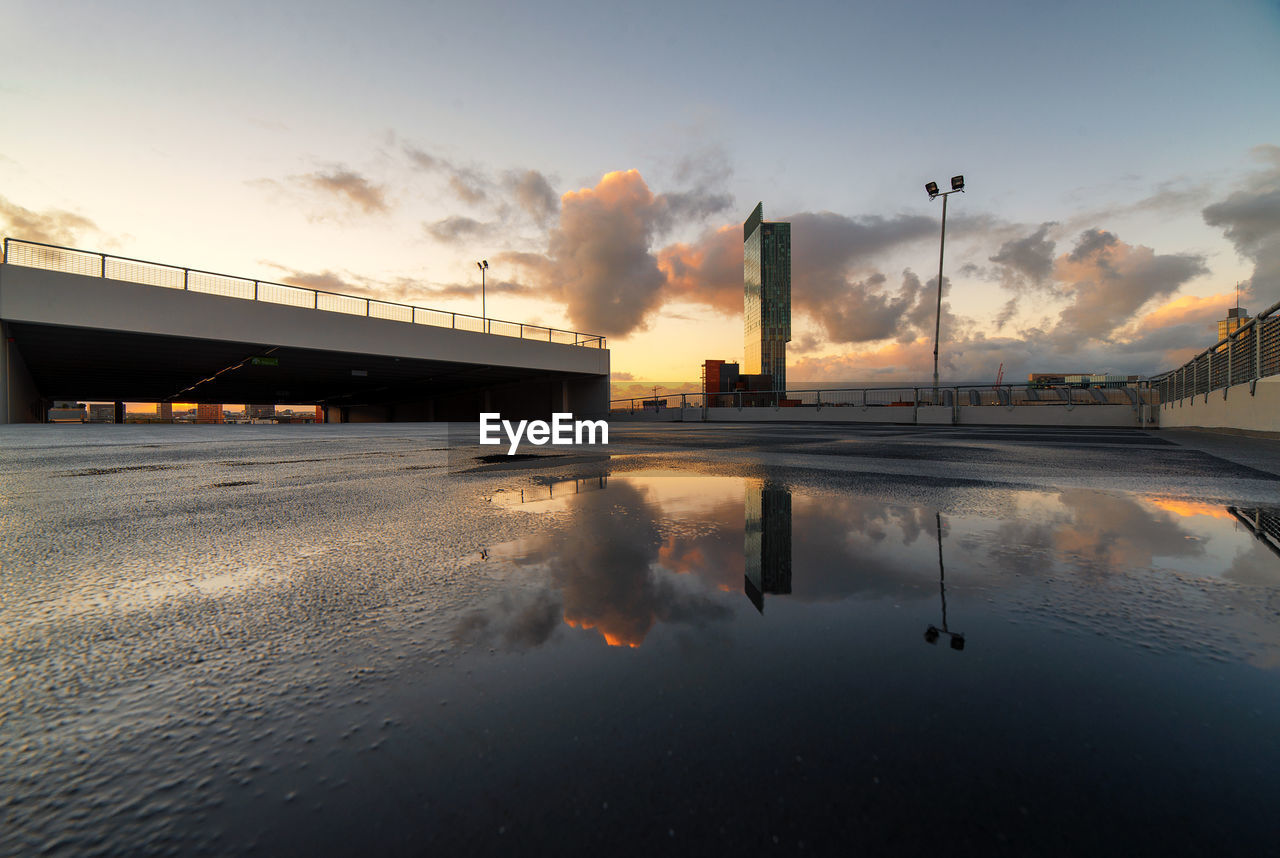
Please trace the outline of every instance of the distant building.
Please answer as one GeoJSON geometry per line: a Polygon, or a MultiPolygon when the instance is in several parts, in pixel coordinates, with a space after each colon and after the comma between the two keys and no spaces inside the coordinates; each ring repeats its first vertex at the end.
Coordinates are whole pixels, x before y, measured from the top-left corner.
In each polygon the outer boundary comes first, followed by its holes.
{"type": "Polygon", "coordinates": [[[1226,318],[1218,321],[1218,341],[1224,340],[1250,319],[1247,309],[1236,307],[1228,309],[1226,318]]]}
{"type": "Polygon", "coordinates": [[[703,394],[709,397],[708,404],[713,407],[729,403],[727,398],[723,402],[716,398],[715,394],[730,393],[738,389],[739,376],[739,364],[720,360],[705,360],[703,368],[703,394]]]}
{"type": "Polygon", "coordinates": [[[169,421],[173,420],[172,403],[170,402],[157,403],[156,410],[156,417],[163,421],[169,421]]]}
{"type": "Polygon", "coordinates": [[[88,417],[85,404],[76,402],[64,401],[55,401],[48,413],[48,420],[52,423],[82,423],[87,422],[88,417]]]}
{"type": "Polygon", "coordinates": [[[1028,377],[1029,386],[1040,388],[1060,387],[1064,386],[1078,388],[1122,388],[1137,384],[1143,378],[1137,375],[1094,374],[1078,373],[1031,373],[1028,377]]]}
{"type": "Polygon", "coordinates": [[[89,405],[88,418],[89,422],[94,423],[113,423],[115,420],[115,405],[112,403],[93,403],[89,405]]]}
{"type": "Polygon", "coordinates": [[[1031,387],[1048,387],[1064,385],[1067,377],[1078,377],[1084,374],[1075,373],[1071,374],[1063,373],[1030,373],[1028,376],[1028,382],[1031,387]]]}
{"type": "Polygon", "coordinates": [[[220,424],[225,422],[225,416],[222,408],[222,404],[214,404],[198,403],[196,413],[196,422],[204,424],[220,424]]]}
{"type": "Polygon", "coordinates": [[[250,421],[257,420],[274,420],[276,413],[276,408],[274,403],[270,404],[245,404],[244,417],[250,421]]]}
{"type": "Polygon", "coordinates": [[[307,424],[323,422],[323,409],[319,406],[315,406],[296,411],[291,408],[282,408],[277,410],[274,422],[285,424],[307,424]]]}
{"type": "Polygon", "coordinates": [[[763,222],[763,204],[759,203],[744,225],[744,375],[769,376],[773,389],[786,390],[786,344],[791,338],[791,247],[790,222],[763,222]]]}

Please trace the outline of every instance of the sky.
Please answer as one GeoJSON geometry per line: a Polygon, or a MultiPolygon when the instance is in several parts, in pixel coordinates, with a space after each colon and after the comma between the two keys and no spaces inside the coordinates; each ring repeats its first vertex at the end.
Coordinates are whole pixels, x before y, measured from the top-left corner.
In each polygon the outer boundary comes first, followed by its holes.
{"type": "Polygon", "coordinates": [[[478,260],[489,260],[483,303],[490,317],[607,335],[616,382],[696,382],[704,358],[742,358],[742,223],[760,200],[767,219],[793,223],[793,335],[787,368],[791,385],[922,381],[931,377],[941,201],[928,199],[923,184],[963,173],[967,190],[948,199],[940,374],[944,381],[1016,380],[1031,372],[1154,373],[1175,367],[1216,341],[1216,322],[1237,299],[1254,314],[1280,300],[1280,4],[1274,2],[1022,3],[496,3],[40,3],[0,0],[7,37],[0,70],[0,234],[479,315],[482,302],[478,260]]]}

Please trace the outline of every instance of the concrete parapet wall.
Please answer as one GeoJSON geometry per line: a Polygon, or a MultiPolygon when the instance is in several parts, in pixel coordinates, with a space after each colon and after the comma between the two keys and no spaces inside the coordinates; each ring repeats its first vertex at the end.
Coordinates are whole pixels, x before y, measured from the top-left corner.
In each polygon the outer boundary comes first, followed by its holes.
{"type": "Polygon", "coordinates": [[[964,406],[959,408],[959,423],[965,425],[1059,426],[1116,427],[1137,427],[1141,425],[1138,412],[1131,404],[1102,404],[1078,405],[1069,408],[1064,404],[1028,405],[974,407],[964,406]]]}
{"type": "Polygon", "coordinates": [[[1272,376],[1163,404],[1158,409],[1160,425],[1164,428],[1194,428],[1227,429],[1275,433],[1280,431],[1280,376],[1272,376]]]}
{"type": "MultiPolygon", "coordinates": [[[[865,408],[859,407],[826,407],[819,409],[808,407],[745,407],[741,409],[731,407],[707,408],[707,421],[750,422],[856,422],[910,424],[914,422],[913,408],[909,407],[870,406],[865,408]]],[[[685,409],[691,420],[701,420],[702,409],[685,409]]]]}
{"type": "Polygon", "coordinates": [[[934,405],[932,406],[920,406],[917,411],[916,423],[920,425],[952,425],[960,415],[951,407],[943,405],[934,405]]]}
{"type": "MultiPolygon", "coordinates": [[[[1139,413],[1129,404],[1096,404],[1068,407],[1064,404],[989,406],[960,406],[955,409],[947,406],[893,407],[798,407],[706,408],[706,421],[711,422],[768,422],[881,423],[904,425],[988,425],[1035,426],[1139,427],[1139,413]]],[[[702,422],[704,409],[677,407],[633,413],[615,412],[610,419],[656,422],[702,422]]]]}

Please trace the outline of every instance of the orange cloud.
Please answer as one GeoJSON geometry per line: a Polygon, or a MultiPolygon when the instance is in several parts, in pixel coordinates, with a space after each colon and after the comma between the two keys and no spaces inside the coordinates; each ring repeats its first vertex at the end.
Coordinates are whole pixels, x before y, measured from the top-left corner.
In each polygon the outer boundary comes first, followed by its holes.
{"type": "Polygon", "coordinates": [[[932,372],[932,340],[921,338],[909,343],[892,342],[881,346],[835,356],[806,357],[791,363],[788,372],[790,378],[810,382],[832,382],[871,381],[877,377],[904,380],[924,378],[932,372]]]}
{"type": "Polygon", "coordinates": [[[743,311],[743,270],[741,229],[736,225],[730,224],[708,232],[696,244],[676,243],[661,249],[657,255],[658,265],[667,280],[666,292],[670,299],[705,304],[727,314],[737,314],[743,311]]]}
{"type": "Polygon", "coordinates": [[[571,618],[565,615],[565,623],[571,627],[589,630],[598,630],[609,646],[615,647],[626,646],[632,648],[638,648],[645,638],[641,633],[638,637],[630,637],[627,632],[609,631],[599,626],[602,624],[598,621],[571,618]]]}
{"type": "Polygon", "coordinates": [[[1229,520],[1234,520],[1231,515],[1224,507],[1202,503],[1169,499],[1153,498],[1148,501],[1158,508],[1184,518],[1196,516],[1201,516],[1229,520]]]}
{"type": "Polygon", "coordinates": [[[668,215],[666,201],[654,196],[637,170],[607,172],[596,185],[562,194],[559,224],[550,233],[547,254],[505,254],[505,260],[525,267],[535,281],[539,290],[563,303],[575,328],[612,336],[625,335],[645,325],[648,314],[659,306],[665,278],[649,248],[668,215]]]}
{"type": "Polygon", "coordinates": [[[700,547],[682,544],[673,534],[659,548],[658,558],[663,567],[677,574],[684,574],[697,573],[706,567],[707,559],[700,547]]]}
{"type": "Polygon", "coordinates": [[[1137,327],[1141,329],[1160,328],[1183,324],[1209,324],[1223,316],[1227,307],[1234,305],[1235,297],[1233,293],[1221,293],[1205,297],[1190,295],[1179,296],[1161,305],[1147,313],[1139,320],[1137,327]]]}
{"type": "Polygon", "coordinates": [[[350,204],[368,214],[388,212],[385,186],[373,184],[363,176],[342,166],[336,166],[327,171],[317,171],[300,178],[312,187],[344,199],[350,204]]]}
{"type": "Polygon", "coordinates": [[[619,205],[639,203],[644,204],[652,203],[653,195],[637,169],[606,172],[595,187],[585,187],[575,191],[566,191],[561,198],[562,207],[578,204],[590,204],[614,207],[619,205]]]}
{"type": "Polygon", "coordinates": [[[1149,348],[1159,351],[1165,367],[1172,368],[1191,358],[1217,339],[1216,323],[1235,302],[1235,294],[1231,292],[1207,296],[1181,295],[1158,305],[1126,327],[1115,332],[1112,338],[1115,342],[1133,346],[1145,344],[1149,348]]]}
{"type": "Polygon", "coordinates": [[[1073,251],[1059,256],[1053,263],[1053,277],[1062,284],[1062,290],[1071,302],[1059,314],[1060,321],[1053,334],[1062,344],[1077,343],[1083,338],[1105,339],[1110,336],[1150,300],[1169,296],[1183,284],[1207,271],[1202,256],[1157,254],[1149,247],[1127,244],[1108,231],[1093,229],[1081,234],[1073,251]]]}

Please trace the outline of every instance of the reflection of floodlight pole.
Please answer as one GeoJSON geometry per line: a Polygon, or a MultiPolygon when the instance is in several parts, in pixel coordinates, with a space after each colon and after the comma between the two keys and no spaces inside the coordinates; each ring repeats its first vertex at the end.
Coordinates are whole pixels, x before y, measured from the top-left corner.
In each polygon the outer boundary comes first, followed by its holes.
{"type": "Polygon", "coordinates": [[[935,644],[939,638],[940,634],[947,634],[950,639],[950,648],[963,651],[965,644],[964,634],[952,632],[948,630],[945,594],[945,574],[943,565],[942,538],[940,511],[936,515],[939,557],[941,606],[942,610],[942,628],[940,629],[930,624],[925,632],[924,639],[931,644],[935,644]]]}
{"type": "MultiPolygon", "coordinates": [[[[489,331],[486,308],[485,290],[486,272],[489,266],[488,260],[483,260],[476,263],[482,274],[482,326],[485,332],[489,331]]],[[[945,199],[944,201],[944,214],[945,212],[945,199]]]]}
{"type": "Polygon", "coordinates": [[[931,200],[939,196],[943,198],[943,204],[939,264],[937,307],[935,326],[935,340],[933,354],[933,385],[936,399],[939,380],[938,369],[940,325],[940,318],[943,282],[943,256],[945,248],[945,227],[947,203],[947,196],[956,192],[964,192],[964,175],[952,176],[951,183],[952,191],[940,192],[937,183],[931,181],[926,184],[926,190],[931,200]]]}

